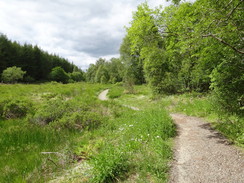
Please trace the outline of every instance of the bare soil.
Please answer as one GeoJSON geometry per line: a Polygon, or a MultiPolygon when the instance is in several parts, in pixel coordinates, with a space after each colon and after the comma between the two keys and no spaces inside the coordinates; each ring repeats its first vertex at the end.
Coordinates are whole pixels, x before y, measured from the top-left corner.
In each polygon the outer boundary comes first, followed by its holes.
{"type": "Polygon", "coordinates": [[[175,122],[178,128],[178,135],[175,140],[175,144],[174,151],[175,156],[174,160],[172,164],[170,179],[170,183],[244,183],[244,155],[242,150],[230,144],[227,139],[217,132],[211,128],[209,124],[203,120],[195,117],[191,117],[180,114],[173,114],[171,115],[175,122]]]}

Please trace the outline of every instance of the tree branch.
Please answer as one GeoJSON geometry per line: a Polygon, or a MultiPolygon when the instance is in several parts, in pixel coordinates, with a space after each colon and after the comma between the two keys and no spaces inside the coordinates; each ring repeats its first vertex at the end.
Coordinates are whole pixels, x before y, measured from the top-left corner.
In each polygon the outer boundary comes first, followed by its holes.
{"type": "Polygon", "coordinates": [[[235,51],[241,54],[244,54],[244,51],[240,50],[239,50],[225,41],[224,40],[220,38],[215,36],[216,35],[210,34],[206,35],[201,36],[203,37],[211,37],[217,40],[223,44],[224,44],[231,48],[235,51]]]}
{"type": "Polygon", "coordinates": [[[228,13],[227,18],[225,21],[228,21],[231,16],[241,3],[243,3],[243,0],[241,0],[232,10],[228,13]]]}

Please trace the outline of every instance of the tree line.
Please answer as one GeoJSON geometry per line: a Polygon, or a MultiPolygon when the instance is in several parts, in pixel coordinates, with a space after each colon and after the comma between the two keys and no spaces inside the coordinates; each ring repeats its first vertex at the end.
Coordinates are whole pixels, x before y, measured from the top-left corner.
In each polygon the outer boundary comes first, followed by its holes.
{"type": "MultiPolygon", "coordinates": [[[[0,73],[1,73],[8,68],[13,67],[21,68],[21,70],[25,72],[22,81],[26,82],[30,82],[55,80],[64,82],[73,81],[77,80],[79,74],[79,80],[84,80],[84,74],[81,69],[80,69],[72,63],[65,59],[59,56],[54,54],[50,54],[42,50],[37,46],[33,46],[29,44],[20,45],[19,43],[10,41],[4,34],[0,34],[0,73]],[[61,74],[61,76],[57,76],[57,73],[61,74]]],[[[11,72],[10,68],[7,73],[11,72]]]]}
{"type": "MultiPolygon", "coordinates": [[[[244,0],[197,0],[193,3],[189,2],[182,2],[179,0],[174,0],[172,5],[164,9],[160,8],[151,9],[146,2],[138,6],[137,11],[133,13],[133,18],[121,45],[120,50],[120,60],[122,69],[120,79],[132,81],[136,84],[148,83],[155,94],[171,94],[196,91],[197,92],[211,92],[216,102],[221,109],[236,113],[243,113],[244,107],[244,61],[243,57],[244,35],[244,16],[243,12],[244,4],[244,0]]],[[[98,82],[102,79],[98,76],[104,75],[102,81],[106,81],[110,80],[107,74],[110,68],[101,66],[100,60],[96,65],[91,65],[87,72],[90,81],[98,82]]]]}

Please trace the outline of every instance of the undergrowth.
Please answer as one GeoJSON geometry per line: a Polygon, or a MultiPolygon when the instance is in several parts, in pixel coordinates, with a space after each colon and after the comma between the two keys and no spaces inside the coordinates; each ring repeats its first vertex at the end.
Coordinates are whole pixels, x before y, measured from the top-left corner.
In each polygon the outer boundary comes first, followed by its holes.
{"type": "Polygon", "coordinates": [[[1,116],[0,125],[0,173],[0,182],[46,182],[50,180],[53,182],[91,182],[95,183],[124,182],[166,182],[168,177],[168,162],[172,158],[171,143],[171,139],[175,134],[175,127],[170,117],[164,108],[160,101],[152,100],[149,90],[146,86],[135,86],[133,94],[124,93],[124,87],[117,85],[111,88],[110,96],[115,100],[103,101],[98,101],[97,96],[102,90],[111,86],[105,85],[79,83],[66,85],[55,83],[48,83],[40,85],[0,85],[1,94],[0,105],[0,112],[1,116]],[[140,107],[140,111],[135,111],[127,106],[140,107]]]}
{"type": "Polygon", "coordinates": [[[97,128],[101,125],[104,119],[103,112],[100,106],[102,104],[96,99],[97,94],[105,87],[102,85],[94,85],[83,83],[69,84],[65,85],[56,83],[48,83],[39,85],[23,85],[19,84],[13,85],[0,85],[0,141],[0,182],[44,182],[51,178],[54,172],[61,171],[77,160],[75,150],[78,139],[82,137],[83,133],[97,128]]]}

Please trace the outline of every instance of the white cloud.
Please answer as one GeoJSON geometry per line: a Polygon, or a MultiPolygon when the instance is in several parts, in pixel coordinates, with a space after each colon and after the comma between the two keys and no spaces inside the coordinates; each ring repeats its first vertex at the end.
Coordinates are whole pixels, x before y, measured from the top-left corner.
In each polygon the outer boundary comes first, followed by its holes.
{"type": "MultiPolygon", "coordinates": [[[[84,69],[87,68],[90,63],[94,63],[99,57],[108,58],[106,59],[117,56],[118,58],[120,44],[125,34],[124,26],[130,23],[132,15],[132,11],[136,11],[136,6],[145,1],[143,0],[86,0],[56,0],[52,1],[48,0],[0,0],[0,20],[1,24],[0,28],[0,32],[7,35],[9,39],[17,41],[21,43],[27,43],[37,45],[46,51],[57,54],[68,59],[72,62],[84,69]]],[[[166,5],[165,1],[159,0],[147,0],[150,6],[166,5]]]]}

